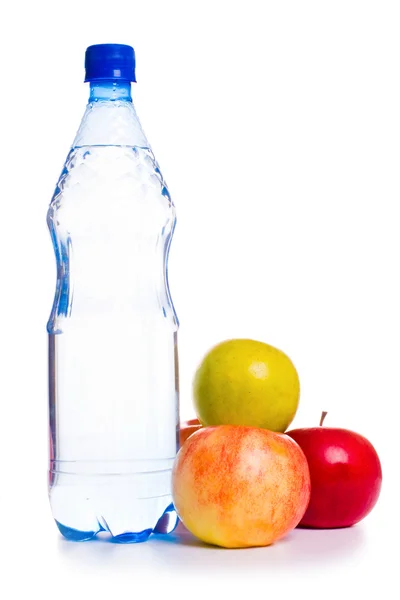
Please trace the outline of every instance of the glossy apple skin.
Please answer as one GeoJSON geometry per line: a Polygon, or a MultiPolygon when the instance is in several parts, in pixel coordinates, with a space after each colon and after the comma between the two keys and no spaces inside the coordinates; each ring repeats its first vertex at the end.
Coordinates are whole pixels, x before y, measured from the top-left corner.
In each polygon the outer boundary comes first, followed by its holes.
{"type": "Polygon", "coordinates": [[[297,444],[291,439],[283,434],[252,427],[223,425],[202,428],[190,436],[179,451],[174,463],[172,478],[172,489],[174,505],[181,520],[188,530],[204,542],[228,548],[238,548],[269,545],[285,535],[298,524],[308,504],[310,493],[310,478],[306,458],[297,444]]]}
{"type": "Polygon", "coordinates": [[[302,449],[308,461],[311,479],[311,498],[307,509],[299,524],[300,527],[328,529],[326,528],[339,528],[352,526],[364,518],[373,508],[378,500],[382,481],[382,470],[378,455],[372,444],[362,435],[345,429],[321,427],[292,430],[286,434],[296,441],[302,449]]]}

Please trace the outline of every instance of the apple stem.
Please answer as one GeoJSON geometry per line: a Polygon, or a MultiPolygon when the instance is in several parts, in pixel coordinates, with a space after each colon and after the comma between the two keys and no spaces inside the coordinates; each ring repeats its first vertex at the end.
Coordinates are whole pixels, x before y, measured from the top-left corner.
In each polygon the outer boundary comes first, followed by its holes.
{"type": "Polygon", "coordinates": [[[325,411],[323,411],[321,417],[320,421],[319,426],[322,427],[326,416],[327,416],[327,412],[325,411]]]}

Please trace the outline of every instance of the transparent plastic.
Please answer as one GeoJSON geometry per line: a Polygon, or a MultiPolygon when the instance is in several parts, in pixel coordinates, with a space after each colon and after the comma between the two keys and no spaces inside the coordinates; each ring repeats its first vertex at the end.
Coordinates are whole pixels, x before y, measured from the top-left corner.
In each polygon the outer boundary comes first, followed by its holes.
{"type": "Polygon", "coordinates": [[[50,467],[49,494],[53,515],[62,534],[69,539],[84,540],[92,538],[100,531],[108,531],[115,540],[123,542],[144,541],[155,529],[166,532],[173,530],[177,520],[171,497],[171,470],[178,444],[179,422],[177,340],[178,322],[168,288],[168,254],[176,220],[174,207],[159,168],[137,118],[130,94],[130,83],[91,85],[91,95],[81,124],[59,180],[48,213],[48,222],[57,262],[57,283],[54,304],[48,324],[49,346],[50,467]]]}

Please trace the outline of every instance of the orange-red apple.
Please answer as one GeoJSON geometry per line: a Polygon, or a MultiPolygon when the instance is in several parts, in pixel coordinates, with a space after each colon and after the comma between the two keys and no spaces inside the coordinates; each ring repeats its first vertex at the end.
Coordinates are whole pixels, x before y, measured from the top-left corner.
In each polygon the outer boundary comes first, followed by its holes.
{"type": "Polygon", "coordinates": [[[310,494],[310,476],[306,458],[297,443],[286,435],[252,427],[222,425],[202,428],[190,436],[180,450],[175,460],[172,477],[173,501],[179,517],[188,530],[204,542],[229,548],[234,548],[269,545],[286,534],[299,523],[308,505],[310,494]]]}
{"type": "Polygon", "coordinates": [[[196,418],[181,423],[180,428],[180,446],[182,446],[186,439],[196,431],[202,427],[200,421],[196,418]]]}

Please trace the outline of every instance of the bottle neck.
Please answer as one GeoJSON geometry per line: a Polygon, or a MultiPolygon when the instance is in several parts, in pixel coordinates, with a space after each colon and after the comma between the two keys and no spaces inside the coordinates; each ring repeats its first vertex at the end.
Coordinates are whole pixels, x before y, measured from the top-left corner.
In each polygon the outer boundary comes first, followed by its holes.
{"type": "Polygon", "coordinates": [[[90,91],[89,102],[108,101],[123,101],[132,102],[131,89],[131,83],[128,81],[100,81],[90,82],[90,91]]]}
{"type": "Polygon", "coordinates": [[[73,143],[73,147],[92,146],[127,146],[149,148],[148,142],[142,129],[133,104],[131,94],[131,83],[127,81],[106,80],[102,81],[90,82],[90,97],[81,123],[73,143]]]}

